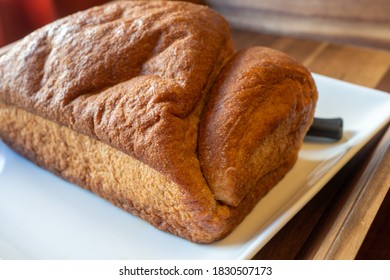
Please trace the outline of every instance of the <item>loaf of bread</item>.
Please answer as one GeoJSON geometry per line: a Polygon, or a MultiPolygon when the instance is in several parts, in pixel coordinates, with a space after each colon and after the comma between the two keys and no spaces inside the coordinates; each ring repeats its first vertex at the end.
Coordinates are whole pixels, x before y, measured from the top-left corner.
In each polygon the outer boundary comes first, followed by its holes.
{"type": "Polygon", "coordinates": [[[10,147],[33,162],[65,179],[93,192],[160,229],[198,243],[210,243],[225,237],[238,225],[264,195],[281,180],[294,164],[304,136],[312,122],[317,98],[316,87],[307,69],[283,53],[262,47],[256,47],[234,52],[229,26],[222,16],[207,7],[184,2],[150,1],[115,1],[61,19],[34,32],[12,46],[0,52],[0,138],[10,147]]]}

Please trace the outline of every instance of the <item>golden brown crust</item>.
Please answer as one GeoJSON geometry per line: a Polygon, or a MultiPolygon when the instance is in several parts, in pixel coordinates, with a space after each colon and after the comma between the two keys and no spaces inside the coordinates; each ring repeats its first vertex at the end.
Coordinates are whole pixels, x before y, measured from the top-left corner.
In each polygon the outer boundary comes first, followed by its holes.
{"type": "Polygon", "coordinates": [[[222,63],[232,52],[228,23],[219,15],[206,7],[178,2],[140,1],[119,1],[81,12],[60,20],[35,32],[17,44],[0,59],[1,89],[0,96],[5,102],[18,106],[108,144],[150,165],[157,170],[168,174],[175,181],[186,181],[185,174],[177,173],[177,165],[187,164],[187,168],[193,168],[196,146],[196,133],[188,133],[188,130],[197,130],[198,116],[194,115],[201,103],[205,92],[222,63]]]}
{"type": "MultiPolygon", "coordinates": [[[[304,133],[314,110],[315,98],[308,98],[307,104],[300,99],[301,93],[290,93],[295,90],[314,96],[315,88],[309,73],[301,66],[279,54],[275,56],[273,52],[256,49],[243,52],[235,56],[220,73],[221,68],[233,53],[229,27],[222,17],[208,8],[187,3],[151,1],[116,1],[60,20],[33,33],[0,54],[0,138],[17,151],[43,167],[95,193],[128,211],[141,217],[155,226],[195,242],[208,243],[223,238],[248,214],[262,196],[278,182],[293,165],[304,133]],[[250,99],[241,97],[240,87],[252,83],[254,77],[272,88],[270,81],[276,86],[266,93],[283,96],[284,89],[298,100],[292,107],[290,98],[281,101],[287,113],[276,112],[274,116],[279,122],[262,127],[257,126],[243,145],[242,150],[226,149],[222,140],[226,138],[233,144],[237,140],[221,135],[215,137],[211,134],[218,121],[223,129],[244,119],[250,120],[250,112],[238,114],[247,105],[256,117],[258,107],[252,108],[248,100],[254,98],[259,105],[264,94],[257,92],[250,99]],[[255,153],[248,162],[250,167],[269,154],[258,148],[258,143],[252,139],[263,135],[262,144],[280,148],[279,157],[287,150],[285,160],[276,159],[272,168],[257,174],[243,171],[238,179],[249,185],[238,188],[232,185],[228,200],[221,199],[219,189],[205,181],[213,178],[212,171],[223,172],[224,161],[232,159],[236,153],[238,162],[247,160],[239,153],[255,153]],[[210,162],[207,153],[213,148],[227,155],[210,162]],[[215,111],[219,98],[227,92],[229,99],[222,106],[223,115],[215,111]],[[256,65],[265,61],[271,66],[259,72],[256,65]],[[287,133],[290,141],[273,142],[287,133]],[[235,74],[243,72],[242,82],[237,83],[235,74]],[[279,72],[285,78],[278,80],[272,76],[279,72]],[[211,97],[207,102],[207,95],[213,85],[211,97]],[[205,116],[200,124],[202,110],[205,116]]],[[[266,103],[273,98],[267,97],[265,103],[271,111],[280,105],[266,103]]]]}
{"type": "Polygon", "coordinates": [[[312,121],[317,97],[316,87],[310,73],[301,65],[283,53],[266,48],[258,47],[240,51],[228,62],[215,82],[200,125],[199,150],[199,157],[203,171],[209,185],[217,199],[236,207],[252,188],[256,186],[259,179],[284,163],[287,158],[298,153],[304,136],[312,121]]]}

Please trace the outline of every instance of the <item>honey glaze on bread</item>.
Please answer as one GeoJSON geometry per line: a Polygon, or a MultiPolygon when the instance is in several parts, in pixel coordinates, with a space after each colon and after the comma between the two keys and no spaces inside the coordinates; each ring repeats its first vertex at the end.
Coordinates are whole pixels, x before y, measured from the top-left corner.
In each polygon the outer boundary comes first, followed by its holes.
{"type": "Polygon", "coordinates": [[[0,138],[16,151],[48,170],[95,193],[116,205],[144,219],[156,227],[195,242],[208,243],[221,239],[231,232],[251,210],[258,201],[285,175],[295,162],[303,137],[311,123],[317,98],[314,82],[305,68],[282,53],[263,48],[253,48],[234,54],[229,27],[223,17],[206,7],[182,2],[148,1],[115,1],[59,20],[29,35],[0,56],[0,138]]]}

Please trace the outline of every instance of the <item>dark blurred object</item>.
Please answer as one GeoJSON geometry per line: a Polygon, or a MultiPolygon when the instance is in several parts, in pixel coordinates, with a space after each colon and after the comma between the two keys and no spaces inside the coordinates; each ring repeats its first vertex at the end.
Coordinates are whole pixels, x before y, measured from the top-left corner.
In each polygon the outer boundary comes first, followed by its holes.
{"type": "Polygon", "coordinates": [[[0,0],[0,46],[2,46],[15,41],[23,37],[34,30],[54,20],[56,16],[53,5],[51,0],[0,0]]]}
{"type": "Polygon", "coordinates": [[[108,2],[108,0],[85,0],[81,1],[77,0],[0,0],[0,46],[6,45],[22,38],[33,31],[57,19],[68,15],[78,11],[84,10],[90,7],[102,4],[108,2]]]}
{"type": "Polygon", "coordinates": [[[52,0],[53,3],[58,17],[59,18],[75,13],[75,12],[84,10],[94,6],[97,6],[110,1],[106,0],[82,0],[84,1],[76,0],[52,0]]]}
{"type": "Polygon", "coordinates": [[[313,122],[308,132],[307,133],[308,136],[311,136],[323,138],[327,138],[335,140],[339,140],[342,138],[343,134],[343,122],[342,118],[334,118],[330,119],[320,118],[316,117],[313,122]]]}

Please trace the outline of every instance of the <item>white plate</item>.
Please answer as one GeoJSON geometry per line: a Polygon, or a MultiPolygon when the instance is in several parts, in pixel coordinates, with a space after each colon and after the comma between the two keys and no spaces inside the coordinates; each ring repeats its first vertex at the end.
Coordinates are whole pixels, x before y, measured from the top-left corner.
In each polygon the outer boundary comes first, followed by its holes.
{"type": "Polygon", "coordinates": [[[323,187],[347,161],[366,144],[390,119],[390,94],[350,84],[314,74],[320,95],[316,117],[343,117],[345,126],[344,138],[337,143],[305,143],[294,168],[255,208],[230,236],[219,242],[209,245],[198,245],[158,230],[139,219],[113,206],[104,200],[91,193],[64,181],[30,163],[0,143],[0,258],[7,259],[248,259],[252,257],[323,187]]]}

